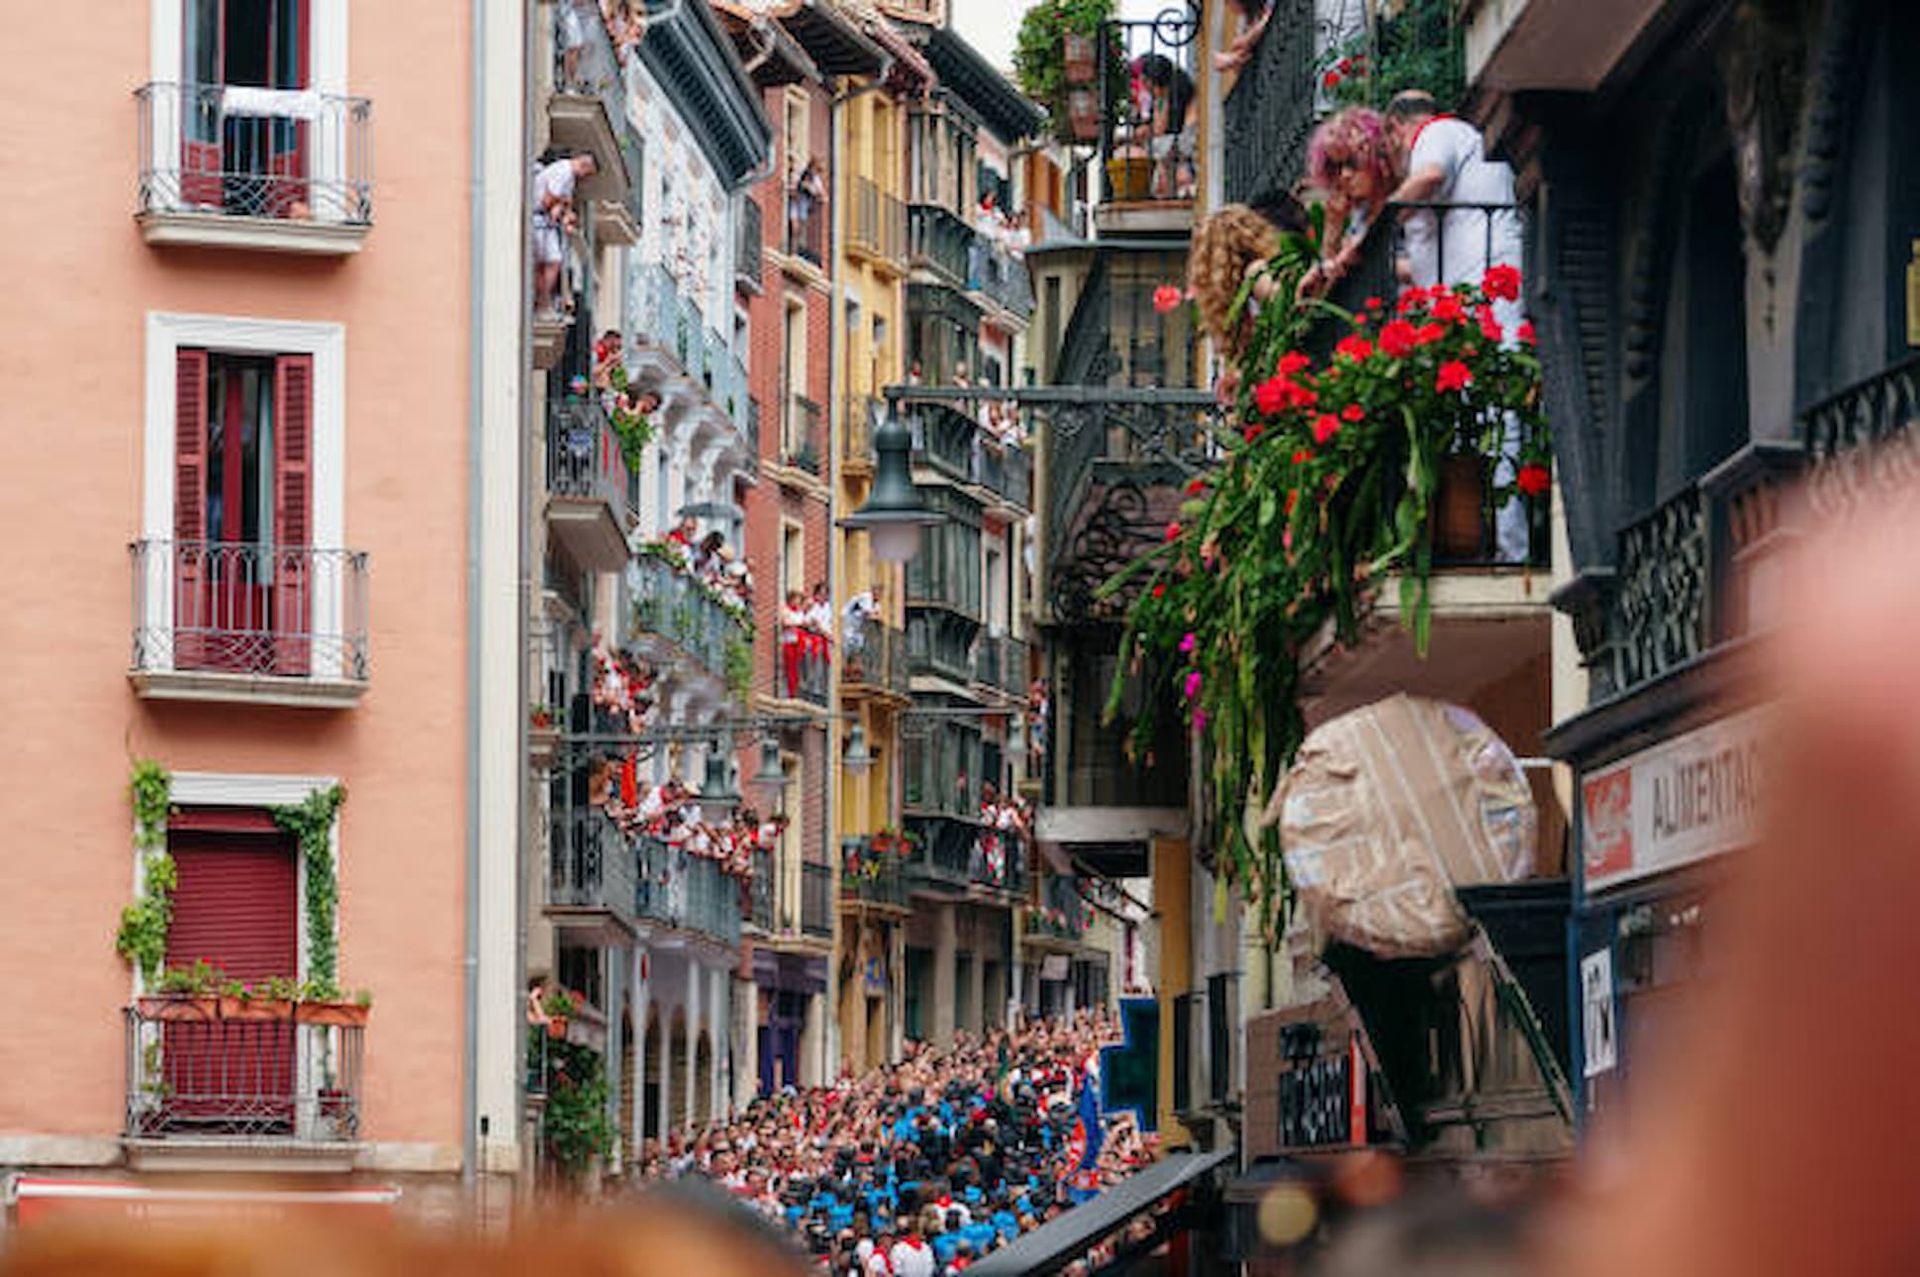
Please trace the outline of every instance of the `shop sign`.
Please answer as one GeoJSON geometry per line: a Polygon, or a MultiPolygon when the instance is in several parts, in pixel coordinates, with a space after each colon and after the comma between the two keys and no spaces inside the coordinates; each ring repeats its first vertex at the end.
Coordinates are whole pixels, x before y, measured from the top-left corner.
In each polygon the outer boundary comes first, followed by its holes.
{"type": "Polygon", "coordinates": [[[1750,845],[1757,835],[1764,782],[1763,752],[1768,711],[1762,708],[1731,716],[1647,749],[1585,778],[1582,788],[1585,890],[1597,891],[1750,845]]]}

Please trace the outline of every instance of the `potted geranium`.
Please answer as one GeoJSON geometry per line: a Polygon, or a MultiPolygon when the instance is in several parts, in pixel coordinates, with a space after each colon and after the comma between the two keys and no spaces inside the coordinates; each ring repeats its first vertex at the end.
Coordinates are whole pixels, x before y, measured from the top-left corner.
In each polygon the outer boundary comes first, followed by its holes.
{"type": "Polygon", "coordinates": [[[228,981],[220,988],[219,1011],[221,1019],[236,1021],[286,1021],[292,1019],[297,993],[294,981],[281,977],[276,977],[256,985],[249,985],[236,981],[228,981]]]}
{"type": "Polygon", "coordinates": [[[298,1023],[347,1027],[361,1027],[368,1021],[372,1000],[372,994],[365,989],[357,990],[350,1000],[339,987],[329,982],[309,980],[300,986],[294,1017],[298,1023]]]}

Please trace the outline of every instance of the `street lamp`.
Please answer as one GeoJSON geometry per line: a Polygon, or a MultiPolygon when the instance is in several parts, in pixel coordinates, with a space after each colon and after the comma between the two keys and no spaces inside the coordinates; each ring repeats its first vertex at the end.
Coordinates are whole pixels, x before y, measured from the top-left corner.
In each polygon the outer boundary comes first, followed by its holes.
{"type": "Polygon", "coordinates": [[[769,738],[762,741],[760,747],[760,761],[758,770],[753,779],[755,784],[763,786],[783,786],[787,778],[780,754],[780,748],[777,740],[769,738]]]}
{"type": "Polygon", "coordinates": [[[875,556],[889,563],[903,563],[913,558],[919,549],[921,528],[942,522],[945,516],[927,507],[911,477],[910,455],[912,443],[909,431],[889,407],[872,437],[875,459],[874,479],[867,500],[858,511],[837,521],[842,528],[869,531],[875,556]]]}
{"type": "Polygon", "coordinates": [[[863,724],[855,723],[849,731],[847,744],[843,753],[843,765],[846,771],[855,775],[862,775],[871,769],[875,761],[868,745],[863,724]]]}
{"type": "Polygon", "coordinates": [[[739,802],[741,797],[732,784],[732,762],[726,755],[724,745],[716,744],[708,749],[705,766],[705,776],[700,794],[701,803],[726,806],[739,802]]]}

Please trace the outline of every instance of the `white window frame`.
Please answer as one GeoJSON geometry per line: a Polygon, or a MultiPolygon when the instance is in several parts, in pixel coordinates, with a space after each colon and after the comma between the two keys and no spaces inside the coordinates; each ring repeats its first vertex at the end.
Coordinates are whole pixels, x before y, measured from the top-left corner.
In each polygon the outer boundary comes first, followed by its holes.
{"type": "MultiPolygon", "coordinates": [[[[175,526],[175,427],[178,351],[184,347],[260,355],[309,354],[314,360],[311,453],[312,547],[323,549],[344,549],[345,328],[343,324],[148,312],[141,538],[171,543],[175,526]]],[[[146,615],[137,619],[144,628],[171,633],[173,625],[172,559],[164,555],[147,558],[146,615]]],[[[330,587],[317,590],[312,601],[311,625],[316,633],[338,633],[343,617],[344,573],[335,573],[330,587]]],[[[316,644],[309,681],[339,680],[343,675],[343,651],[316,644]]]]}
{"type": "MultiPolygon", "coordinates": [[[[307,91],[287,91],[289,116],[309,108],[301,101],[309,94],[336,96],[347,95],[348,29],[348,0],[309,0],[308,50],[310,81],[307,91]]],[[[150,82],[184,86],[184,33],[186,0],[150,0],[150,82]]],[[[316,133],[310,177],[318,181],[339,181],[346,170],[347,130],[324,130],[316,133]],[[334,133],[328,146],[320,133],[334,133]]],[[[184,111],[176,111],[171,121],[156,121],[149,144],[153,150],[148,159],[155,168],[165,168],[177,162],[184,111]]]]}

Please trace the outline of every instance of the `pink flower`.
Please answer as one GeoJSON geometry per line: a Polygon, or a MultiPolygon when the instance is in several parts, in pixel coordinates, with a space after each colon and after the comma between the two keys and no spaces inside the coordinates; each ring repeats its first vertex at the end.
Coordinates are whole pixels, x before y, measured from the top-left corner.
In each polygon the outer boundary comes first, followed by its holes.
{"type": "Polygon", "coordinates": [[[1436,377],[1436,391],[1443,394],[1462,390],[1472,383],[1473,375],[1467,365],[1459,361],[1449,361],[1441,366],[1436,377]]]}
{"type": "Polygon", "coordinates": [[[1529,346],[1535,345],[1536,340],[1536,332],[1532,321],[1524,321],[1517,330],[1517,334],[1520,341],[1529,346]]]}
{"type": "Polygon", "coordinates": [[[1195,699],[1200,693],[1203,683],[1203,676],[1199,671],[1194,670],[1187,673],[1184,683],[1184,698],[1190,701],[1195,699]]]}
{"type": "Polygon", "coordinates": [[[1177,308],[1182,303],[1182,290],[1173,284],[1162,284],[1155,289],[1152,295],[1152,303],[1156,313],[1165,314],[1177,308]]]}
{"type": "Polygon", "coordinates": [[[1192,717],[1192,726],[1195,733],[1204,732],[1208,721],[1205,710],[1201,708],[1195,708],[1192,717]]]}
{"type": "Polygon", "coordinates": [[[1184,655],[1191,654],[1197,646],[1197,634],[1188,631],[1183,637],[1178,646],[1179,652],[1184,655]]]}

